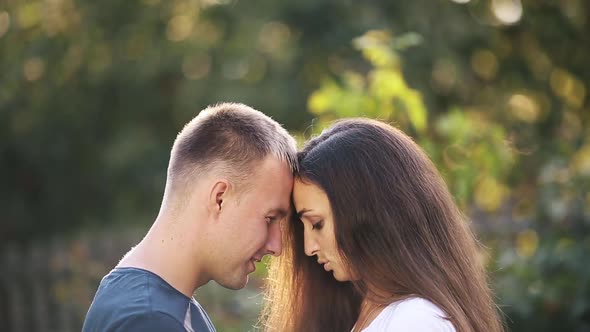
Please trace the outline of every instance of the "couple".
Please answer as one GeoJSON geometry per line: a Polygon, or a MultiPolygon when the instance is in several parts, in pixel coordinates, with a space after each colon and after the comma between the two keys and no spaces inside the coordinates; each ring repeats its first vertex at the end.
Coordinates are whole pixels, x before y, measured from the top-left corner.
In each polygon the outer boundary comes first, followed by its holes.
{"type": "Polygon", "coordinates": [[[212,280],[229,289],[243,289],[256,265],[265,255],[279,256],[271,261],[265,307],[261,318],[264,330],[303,332],[312,331],[502,331],[502,326],[491,295],[476,240],[453,201],[444,182],[427,156],[410,138],[397,129],[377,121],[361,119],[339,121],[309,142],[297,153],[294,139],[275,121],[248,106],[226,103],[207,108],[186,125],[179,134],[172,148],[164,197],[158,217],[147,234],[101,282],[84,323],[83,331],[216,331],[206,312],[192,296],[196,289],[212,280]]]}

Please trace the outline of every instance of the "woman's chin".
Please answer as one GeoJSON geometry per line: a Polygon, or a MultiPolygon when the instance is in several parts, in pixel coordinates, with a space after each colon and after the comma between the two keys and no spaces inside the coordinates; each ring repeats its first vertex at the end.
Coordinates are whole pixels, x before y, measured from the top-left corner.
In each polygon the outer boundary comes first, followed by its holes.
{"type": "Polygon", "coordinates": [[[347,282],[352,280],[347,275],[343,275],[336,271],[331,271],[333,274],[334,279],[335,279],[340,282],[347,282]]]}

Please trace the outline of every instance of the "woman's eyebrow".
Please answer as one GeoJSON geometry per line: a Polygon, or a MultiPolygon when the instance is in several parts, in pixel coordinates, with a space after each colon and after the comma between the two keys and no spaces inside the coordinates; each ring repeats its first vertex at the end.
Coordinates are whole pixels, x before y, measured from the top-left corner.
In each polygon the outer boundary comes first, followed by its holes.
{"type": "Polygon", "coordinates": [[[309,209],[306,209],[304,208],[297,212],[297,214],[298,218],[302,218],[304,214],[308,213],[309,212],[313,210],[309,209]]]}

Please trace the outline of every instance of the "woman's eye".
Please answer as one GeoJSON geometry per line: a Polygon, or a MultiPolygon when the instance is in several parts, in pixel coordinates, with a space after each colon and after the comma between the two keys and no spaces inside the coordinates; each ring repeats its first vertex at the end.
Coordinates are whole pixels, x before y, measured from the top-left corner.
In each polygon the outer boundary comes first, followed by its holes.
{"type": "Polygon", "coordinates": [[[312,224],[312,229],[315,230],[321,230],[323,226],[323,222],[322,220],[312,224]]]}
{"type": "Polygon", "coordinates": [[[268,225],[269,224],[270,224],[276,220],[276,217],[267,217],[265,218],[268,225]]]}

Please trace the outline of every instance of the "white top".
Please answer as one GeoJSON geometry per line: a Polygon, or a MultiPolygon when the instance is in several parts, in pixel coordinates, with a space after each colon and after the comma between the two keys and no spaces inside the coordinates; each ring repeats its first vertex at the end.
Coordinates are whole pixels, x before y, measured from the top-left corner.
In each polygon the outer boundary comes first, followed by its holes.
{"type": "Polygon", "coordinates": [[[410,332],[457,332],[451,322],[445,319],[446,315],[440,308],[433,303],[425,299],[415,297],[391,303],[371,322],[369,326],[362,330],[364,332],[378,332],[387,331],[410,332]]]}

